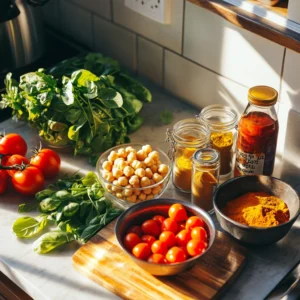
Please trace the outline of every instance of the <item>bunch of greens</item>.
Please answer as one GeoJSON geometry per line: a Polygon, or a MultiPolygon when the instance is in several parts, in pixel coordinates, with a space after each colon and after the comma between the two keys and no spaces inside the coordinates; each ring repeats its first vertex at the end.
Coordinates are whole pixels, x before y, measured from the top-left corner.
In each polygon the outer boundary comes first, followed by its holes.
{"type": "Polygon", "coordinates": [[[104,191],[97,177],[93,172],[89,172],[86,176],[81,177],[77,174],[60,179],[54,184],[49,185],[46,189],[36,194],[36,204],[22,204],[18,206],[21,213],[37,210],[42,214],[37,219],[30,217],[22,217],[17,219],[13,225],[13,232],[20,238],[30,238],[40,233],[49,225],[56,225],[55,230],[47,232],[41,236],[34,242],[33,247],[34,251],[41,254],[46,253],[63,244],[76,240],[81,243],[85,243],[101,229],[117,217],[123,211],[113,207],[111,202],[103,197],[104,191]]]}
{"type": "Polygon", "coordinates": [[[19,82],[13,79],[11,73],[7,74],[5,81],[6,89],[6,94],[3,94],[0,103],[0,108],[12,107],[14,116],[30,123],[34,127],[38,128],[40,136],[48,143],[55,146],[74,145],[74,154],[90,155],[102,152],[115,145],[129,142],[128,134],[135,131],[142,125],[143,119],[139,114],[144,102],[151,102],[152,98],[150,92],[136,80],[121,70],[117,62],[100,54],[90,53],[90,54],[73,58],[62,62],[55,67],[49,70],[42,69],[22,75],[19,82]]]}

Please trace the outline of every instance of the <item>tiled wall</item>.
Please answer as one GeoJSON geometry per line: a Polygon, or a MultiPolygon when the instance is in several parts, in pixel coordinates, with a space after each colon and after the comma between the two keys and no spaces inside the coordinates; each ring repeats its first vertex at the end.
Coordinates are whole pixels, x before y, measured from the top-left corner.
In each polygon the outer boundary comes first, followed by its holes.
{"type": "Polygon", "coordinates": [[[200,108],[213,103],[228,104],[241,113],[246,105],[248,88],[254,85],[270,85],[280,92],[280,102],[278,106],[279,120],[281,129],[280,136],[279,152],[289,153],[291,160],[300,145],[300,136],[293,128],[300,125],[300,81],[297,73],[300,69],[300,55],[266,39],[231,24],[220,17],[187,1],[181,0],[172,0],[171,24],[163,25],[142,16],[125,7],[124,0],[51,0],[44,8],[44,17],[47,23],[92,49],[113,57],[119,61],[123,66],[140,75],[147,77],[155,83],[177,96],[200,108]]]}

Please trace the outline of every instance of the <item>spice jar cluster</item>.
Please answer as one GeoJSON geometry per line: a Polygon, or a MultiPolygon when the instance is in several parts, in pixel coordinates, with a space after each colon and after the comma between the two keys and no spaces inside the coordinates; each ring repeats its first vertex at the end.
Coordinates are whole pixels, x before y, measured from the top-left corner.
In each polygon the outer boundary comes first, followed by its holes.
{"type": "Polygon", "coordinates": [[[267,86],[257,86],[250,89],[248,93],[248,105],[239,120],[236,111],[228,106],[218,105],[211,105],[204,108],[196,118],[182,120],[176,123],[173,128],[167,132],[167,139],[170,144],[170,156],[173,160],[172,173],[172,180],[175,187],[183,192],[192,193],[192,202],[209,212],[213,211],[213,194],[219,183],[219,178],[226,179],[233,175],[238,176],[253,174],[271,175],[274,167],[278,130],[278,124],[276,112],[274,107],[278,96],[277,91],[267,86]]]}

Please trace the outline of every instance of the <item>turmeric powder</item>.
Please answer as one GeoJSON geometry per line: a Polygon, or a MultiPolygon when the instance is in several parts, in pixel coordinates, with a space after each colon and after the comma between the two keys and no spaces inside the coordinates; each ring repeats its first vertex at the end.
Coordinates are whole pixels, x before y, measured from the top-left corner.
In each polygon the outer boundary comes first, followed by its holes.
{"type": "Polygon", "coordinates": [[[232,155],[233,137],[233,133],[229,131],[230,132],[212,132],[210,137],[212,144],[212,148],[220,152],[220,175],[225,175],[231,172],[232,159],[232,155]]]}
{"type": "Polygon", "coordinates": [[[278,225],[286,222],[289,220],[290,216],[289,210],[285,202],[279,198],[268,194],[264,192],[251,192],[237,198],[233,200],[228,202],[222,211],[227,216],[233,220],[238,222],[249,226],[260,227],[270,227],[278,225]]]}

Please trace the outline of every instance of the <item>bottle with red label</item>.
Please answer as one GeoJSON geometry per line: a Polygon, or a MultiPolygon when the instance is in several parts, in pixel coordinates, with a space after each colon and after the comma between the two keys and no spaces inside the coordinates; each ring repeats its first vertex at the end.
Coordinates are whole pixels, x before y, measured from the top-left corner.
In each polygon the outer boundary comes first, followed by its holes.
{"type": "Polygon", "coordinates": [[[271,175],[273,171],[275,159],[277,141],[279,126],[276,111],[274,106],[277,102],[278,94],[276,90],[267,86],[256,86],[249,89],[248,96],[249,103],[240,119],[238,126],[238,135],[237,142],[236,161],[234,173],[235,176],[260,174],[267,175],[271,175]]]}

